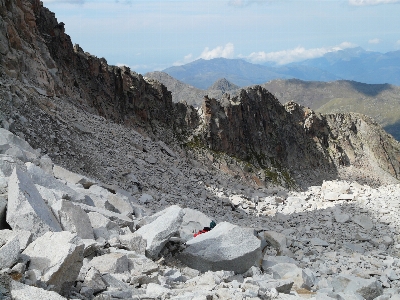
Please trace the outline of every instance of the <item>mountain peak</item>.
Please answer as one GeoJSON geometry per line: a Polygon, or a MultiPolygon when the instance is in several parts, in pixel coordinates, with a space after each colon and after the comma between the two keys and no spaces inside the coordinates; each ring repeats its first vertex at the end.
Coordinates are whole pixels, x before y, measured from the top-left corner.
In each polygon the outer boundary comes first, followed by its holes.
{"type": "Polygon", "coordinates": [[[219,90],[223,92],[234,90],[235,90],[241,87],[232,83],[225,78],[220,78],[222,79],[219,79],[212,85],[207,89],[210,90],[219,90]]]}

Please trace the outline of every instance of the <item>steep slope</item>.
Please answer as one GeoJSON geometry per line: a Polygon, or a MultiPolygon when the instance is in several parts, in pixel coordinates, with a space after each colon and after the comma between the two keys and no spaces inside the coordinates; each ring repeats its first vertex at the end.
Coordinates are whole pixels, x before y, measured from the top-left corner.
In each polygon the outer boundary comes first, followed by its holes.
{"type": "MultiPolygon", "coordinates": [[[[239,96],[231,99],[226,95],[220,100],[206,98],[199,111],[183,103],[173,103],[171,93],[158,81],[146,79],[128,69],[107,65],[106,61],[84,52],[78,45],[72,46],[71,39],[64,31],[64,24],[57,21],[52,13],[38,1],[9,1],[1,7],[1,23],[8,33],[2,37],[4,54],[0,64],[2,72],[1,100],[2,122],[3,126],[24,137],[35,147],[52,156],[57,163],[70,166],[77,171],[118,184],[131,156],[128,150],[123,150],[121,158],[117,154],[124,137],[105,145],[102,138],[85,117],[75,118],[77,110],[88,114],[88,119],[119,124],[129,131],[133,129],[149,138],[166,142],[173,148],[183,147],[183,155],[236,176],[249,184],[261,186],[279,184],[294,188],[299,186],[306,187],[328,178],[341,178],[348,175],[343,171],[353,169],[358,172],[360,180],[378,184],[398,177],[399,171],[398,144],[365,117],[350,115],[323,116],[292,103],[283,107],[275,97],[260,87],[242,90],[239,96]],[[73,137],[76,132],[83,134],[77,140],[73,137]],[[62,111],[70,111],[66,116],[62,111]],[[370,179],[364,174],[371,174],[370,179]],[[369,132],[375,136],[368,137],[369,132]]],[[[109,131],[111,135],[118,136],[115,132],[109,131]]]]}

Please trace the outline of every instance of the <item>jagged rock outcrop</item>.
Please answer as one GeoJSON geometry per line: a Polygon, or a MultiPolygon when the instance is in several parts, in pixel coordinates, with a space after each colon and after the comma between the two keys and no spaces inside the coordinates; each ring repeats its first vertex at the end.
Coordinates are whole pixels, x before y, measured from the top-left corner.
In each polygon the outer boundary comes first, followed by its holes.
{"type": "Polygon", "coordinates": [[[311,181],[320,176],[311,173],[313,169],[338,177],[338,168],[345,166],[356,166],[361,167],[367,165],[376,166],[395,177],[399,179],[400,161],[400,145],[369,118],[365,116],[354,114],[322,115],[314,112],[291,101],[283,106],[274,96],[260,86],[242,90],[239,96],[232,97],[225,95],[219,100],[206,97],[202,107],[203,125],[195,139],[217,153],[226,153],[231,156],[252,164],[264,171],[267,178],[275,176],[274,169],[280,172],[288,172],[286,176],[290,178],[292,174],[308,172],[311,181]]]}

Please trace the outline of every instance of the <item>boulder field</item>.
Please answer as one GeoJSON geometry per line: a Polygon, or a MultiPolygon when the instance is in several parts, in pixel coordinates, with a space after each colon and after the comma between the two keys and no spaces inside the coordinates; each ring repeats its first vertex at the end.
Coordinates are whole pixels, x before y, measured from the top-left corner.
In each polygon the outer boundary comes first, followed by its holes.
{"type": "MultiPolygon", "coordinates": [[[[314,186],[303,192],[289,192],[265,189],[249,198],[246,193],[229,195],[230,204],[220,209],[239,212],[245,225],[252,218],[264,217],[264,222],[255,227],[231,223],[191,208],[171,205],[153,213],[148,204],[149,195],[144,193],[139,197],[134,197],[125,191],[111,188],[103,183],[67,170],[52,163],[48,157],[5,129],[0,129],[0,178],[1,185],[0,276],[0,299],[302,299],[398,299],[400,288],[400,244],[397,211],[400,201],[400,185],[388,185],[376,189],[353,182],[327,181],[321,186],[314,186]],[[217,223],[215,227],[194,237],[195,233],[210,225],[213,220],[217,223]]],[[[157,160],[157,151],[152,154],[157,160]]]]}

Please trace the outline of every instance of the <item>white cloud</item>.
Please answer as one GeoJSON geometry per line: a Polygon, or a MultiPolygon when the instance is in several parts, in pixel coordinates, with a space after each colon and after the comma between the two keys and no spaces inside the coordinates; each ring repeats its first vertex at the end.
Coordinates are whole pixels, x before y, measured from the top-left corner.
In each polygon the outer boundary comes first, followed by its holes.
{"type": "Polygon", "coordinates": [[[372,39],[371,39],[367,42],[370,44],[378,44],[382,41],[380,39],[376,38],[372,39]]]}
{"type": "Polygon", "coordinates": [[[178,66],[186,64],[191,62],[195,59],[193,59],[193,55],[191,54],[187,54],[189,55],[184,56],[183,60],[180,60],[173,63],[173,66],[178,66]]]}
{"type": "Polygon", "coordinates": [[[228,43],[224,46],[219,46],[211,50],[207,47],[204,49],[199,58],[202,58],[208,60],[215,58],[221,57],[226,58],[233,58],[234,54],[234,46],[232,43],[228,43]]]}
{"type": "Polygon", "coordinates": [[[246,58],[254,63],[258,63],[270,61],[279,64],[285,64],[298,61],[315,58],[321,57],[327,53],[334,52],[348,48],[357,46],[348,42],[344,42],[337,46],[331,47],[326,47],[309,49],[299,46],[293,49],[267,53],[263,51],[259,52],[253,52],[246,58]]]}
{"type": "Polygon", "coordinates": [[[189,54],[185,56],[182,60],[177,61],[173,63],[174,66],[178,66],[186,64],[201,58],[206,60],[210,60],[210,59],[222,57],[223,58],[233,58],[234,56],[234,46],[232,43],[228,43],[224,46],[218,46],[215,48],[210,50],[209,47],[206,47],[198,58],[194,58],[192,54],[189,54]]]}
{"type": "Polygon", "coordinates": [[[400,0],[349,0],[349,4],[355,6],[363,6],[372,5],[387,4],[400,3],[400,0]]]}

